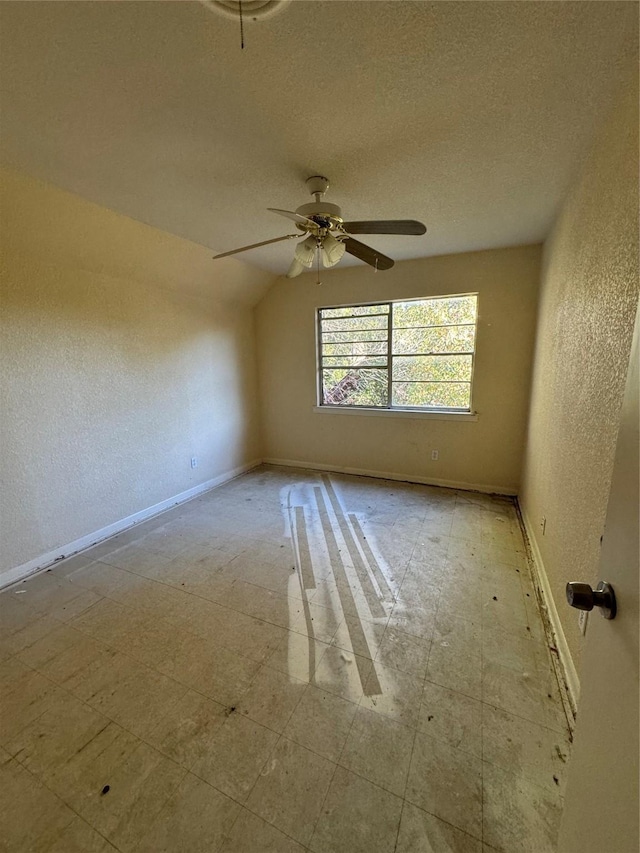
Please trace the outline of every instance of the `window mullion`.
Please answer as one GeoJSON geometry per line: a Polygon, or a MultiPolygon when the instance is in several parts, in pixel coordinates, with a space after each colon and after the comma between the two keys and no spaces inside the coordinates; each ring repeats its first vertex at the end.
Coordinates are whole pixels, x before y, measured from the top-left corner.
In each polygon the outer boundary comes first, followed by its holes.
{"type": "Polygon", "coordinates": [[[391,408],[392,404],[392,350],[393,328],[393,307],[392,303],[389,303],[388,323],[387,334],[387,408],[391,408]]]}

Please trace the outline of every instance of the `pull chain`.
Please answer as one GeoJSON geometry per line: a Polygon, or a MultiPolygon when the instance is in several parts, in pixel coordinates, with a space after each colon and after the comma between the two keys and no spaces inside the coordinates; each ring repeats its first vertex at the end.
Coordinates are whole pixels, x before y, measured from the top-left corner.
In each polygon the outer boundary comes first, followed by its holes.
{"type": "Polygon", "coordinates": [[[244,49],[244,36],[243,21],[242,4],[242,0],[238,0],[239,8],[240,33],[241,37],[241,49],[244,49]]]}
{"type": "Polygon", "coordinates": [[[322,283],[320,279],[320,247],[318,246],[316,250],[317,268],[317,285],[321,285],[322,283]]]}

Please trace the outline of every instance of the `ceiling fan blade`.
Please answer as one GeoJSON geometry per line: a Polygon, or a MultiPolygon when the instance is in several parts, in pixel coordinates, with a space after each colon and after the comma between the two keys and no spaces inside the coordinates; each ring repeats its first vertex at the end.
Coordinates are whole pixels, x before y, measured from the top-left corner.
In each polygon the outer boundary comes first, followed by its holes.
{"type": "Polygon", "coordinates": [[[376,250],[350,237],[343,241],[347,252],[377,269],[381,270],[385,270],[394,266],[394,261],[376,250]]]}
{"type": "Polygon", "coordinates": [[[273,212],[285,217],[295,222],[306,227],[318,228],[316,224],[313,220],[295,213],[295,212],[278,209],[266,208],[271,212],[273,212]]]}
{"type": "Polygon", "coordinates": [[[366,221],[344,222],[342,228],[349,233],[362,234],[385,234],[408,235],[421,235],[426,233],[426,227],[423,223],[413,220],[377,220],[375,221],[366,221]]]}
{"type": "Polygon", "coordinates": [[[296,234],[286,235],[282,237],[267,240],[246,246],[213,256],[213,259],[223,258],[232,255],[262,246],[294,238],[299,238],[301,234],[297,233],[296,234]]]}

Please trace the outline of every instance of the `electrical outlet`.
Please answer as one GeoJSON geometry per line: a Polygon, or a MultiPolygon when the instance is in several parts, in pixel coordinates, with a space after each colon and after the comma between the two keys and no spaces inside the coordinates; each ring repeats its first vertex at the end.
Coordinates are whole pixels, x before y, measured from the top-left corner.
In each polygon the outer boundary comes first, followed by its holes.
{"type": "Polygon", "coordinates": [[[586,633],[589,615],[589,611],[580,611],[578,617],[578,623],[580,632],[584,636],[586,633]]]}
{"type": "Polygon", "coordinates": [[[198,463],[197,461],[197,457],[193,456],[195,457],[191,457],[191,468],[196,468],[198,463]]]}
{"type": "Polygon", "coordinates": [[[432,462],[433,461],[438,461],[439,457],[439,451],[437,450],[432,450],[431,455],[432,462]]]}

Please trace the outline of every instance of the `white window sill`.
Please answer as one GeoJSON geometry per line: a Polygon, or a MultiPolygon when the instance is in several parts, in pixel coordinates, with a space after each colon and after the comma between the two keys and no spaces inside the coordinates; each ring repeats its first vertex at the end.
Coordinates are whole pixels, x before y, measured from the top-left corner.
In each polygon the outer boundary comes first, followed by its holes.
{"type": "Polygon", "coordinates": [[[478,414],[474,412],[448,412],[426,411],[407,409],[381,409],[361,407],[319,406],[313,407],[314,413],[348,415],[391,417],[446,420],[474,422],[478,421],[478,414]]]}

